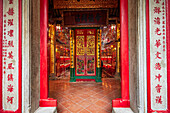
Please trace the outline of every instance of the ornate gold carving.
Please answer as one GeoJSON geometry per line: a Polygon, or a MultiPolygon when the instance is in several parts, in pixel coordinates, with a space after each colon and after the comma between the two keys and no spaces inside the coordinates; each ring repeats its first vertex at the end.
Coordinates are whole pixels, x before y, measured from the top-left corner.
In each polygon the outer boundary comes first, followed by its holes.
{"type": "Polygon", "coordinates": [[[77,30],[77,34],[84,34],[84,30],[77,30]]]}
{"type": "Polygon", "coordinates": [[[87,34],[94,34],[94,30],[87,30],[87,34]]]}
{"type": "Polygon", "coordinates": [[[99,28],[97,31],[97,67],[100,68],[101,66],[101,32],[102,32],[99,28]]]}
{"type": "Polygon", "coordinates": [[[95,36],[93,35],[94,36],[88,35],[87,36],[87,55],[95,55],[95,36]]]}
{"type": "Polygon", "coordinates": [[[118,23],[117,26],[117,41],[120,37],[120,23],[118,23]]]}
{"type": "Polygon", "coordinates": [[[54,6],[55,9],[59,9],[72,8],[117,8],[118,6],[118,0],[94,0],[96,1],[90,0],[78,0],[80,1],[74,0],[66,0],[68,1],[64,0],[53,0],[54,6]]]}
{"type": "MultiPolygon", "coordinates": [[[[117,50],[116,48],[117,52],[117,59],[116,68],[116,72],[119,73],[120,71],[120,50],[119,52],[120,48],[119,50],[120,46],[120,42],[117,42],[117,46],[116,44],[117,50]]],[[[120,23],[117,23],[117,40],[121,39],[120,38],[120,23]]]]}
{"type": "Polygon", "coordinates": [[[74,31],[72,30],[70,30],[70,68],[74,68],[74,31]]]}
{"type": "Polygon", "coordinates": [[[53,25],[48,26],[50,27],[49,30],[49,35],[51,39],[50,42],[50,74],[55,73],[55,26],[53,25]]]}
{"type": "Polygon", "coordinates": [[[77,55],[84,55],[84,36],[76,36],[76,49],[77,55]]]}

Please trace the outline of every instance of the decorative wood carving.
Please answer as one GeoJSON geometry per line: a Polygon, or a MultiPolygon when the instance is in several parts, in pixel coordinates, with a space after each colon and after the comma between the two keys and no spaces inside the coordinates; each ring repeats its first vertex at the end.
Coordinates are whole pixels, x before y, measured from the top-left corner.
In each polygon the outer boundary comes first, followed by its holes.
{"type": "Polygon", "coordinates": [[[73,8],[117,8],[118,6],[118,0],[53,0],[54,5],[54,9],[58,9],[73,8]]]}

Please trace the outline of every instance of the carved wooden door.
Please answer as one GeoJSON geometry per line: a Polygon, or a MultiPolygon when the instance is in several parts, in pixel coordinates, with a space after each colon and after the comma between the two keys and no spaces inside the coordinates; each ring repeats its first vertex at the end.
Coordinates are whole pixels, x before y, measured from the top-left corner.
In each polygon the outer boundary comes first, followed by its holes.
{"type": "Polygon", "coordinates": [[[95,44],[96,38],[96,29],[76,29],[75,32],[76,44],[75,42],[76,46],[75,44],[76,50],[76,57],[75,62],[76,60],[76,76],[95,76],[96,74],[96,56],[95,58],[96,48],[95,44]]]}

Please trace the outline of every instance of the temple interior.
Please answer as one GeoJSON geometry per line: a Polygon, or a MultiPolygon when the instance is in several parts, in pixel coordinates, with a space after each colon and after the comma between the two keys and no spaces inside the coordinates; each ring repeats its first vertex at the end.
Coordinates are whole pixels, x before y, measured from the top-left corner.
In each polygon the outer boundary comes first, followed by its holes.
{"type": "Polygon", "coordinates": [[[52,98],[57,99],[58,103],[58,107],[57,108],[59,112],[71,112],[75,113],[80,112],[93,112],[91,113],[99,112],[103,113],[107,112],[111,112],[112,108],[112,100],[121,97],[120,80],[120,32],[119,1],[115,0],[114,2],[110,0],[106,1],[103,0],[104,6],[94,0],[88,0],[87,5],[81,5],[86,4],[84,0],[62,0],[58,2],[54,0],[49,0],[48,19],[48,39],[47,43],[48,47],[48,60],[49,90],[49,97],[52,98]],[[93,3],[93,8],[89,4],[93,3]],[[63,4],[65,3],[70,5],[63,4]]]}

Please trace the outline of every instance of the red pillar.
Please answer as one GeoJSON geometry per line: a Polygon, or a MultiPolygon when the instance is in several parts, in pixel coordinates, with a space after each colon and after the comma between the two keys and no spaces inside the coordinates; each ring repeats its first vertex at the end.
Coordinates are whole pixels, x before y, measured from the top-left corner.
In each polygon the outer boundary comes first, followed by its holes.
{"type": "Polygon", "coordinates": [[[48,17],[48,0],[40,0],[40,107],[56,107],[57,105],[57,100],[51,99],[48,98],[48,82],[47,65],[47,33],[48,17]]]}
{"type": "Polygon", "coordinates": [[[120,0],[120,24],[121,28],[120,28],[121,33],[120,37],[121,35],[120,42],[121,46],[119,47],[121,48],[120,53],[121,57],[119,58],[121,58],[120,62],[121,68],[120,72],[121,76],[121,98],[114,100],[112,102],[113,107],[130,107],[129,94],[129,47],[128,42],[129,44],[128,37],[128,0],[120,0]]]}

